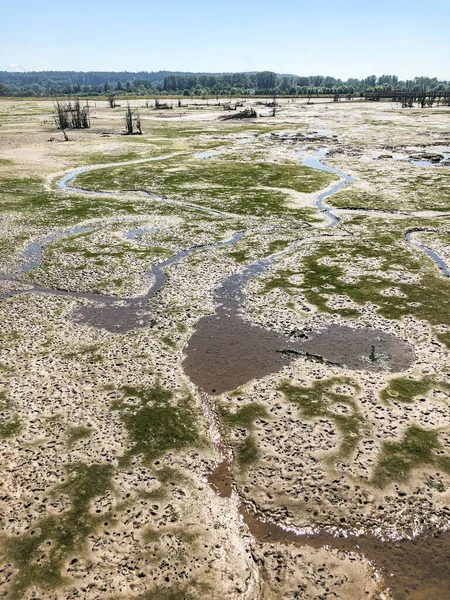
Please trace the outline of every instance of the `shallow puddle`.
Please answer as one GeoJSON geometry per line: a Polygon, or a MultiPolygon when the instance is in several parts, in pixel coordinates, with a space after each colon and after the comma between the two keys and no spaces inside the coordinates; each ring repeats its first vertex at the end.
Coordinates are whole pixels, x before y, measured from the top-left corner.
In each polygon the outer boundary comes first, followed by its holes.
{"type": "Polygon", "coordinates": [[[412,349],[407,343],[393,335],[376,329],[364,328],[353,328],[348,326],[333,324],[320,331],[312,332],[307,339],[301,343],[300,349],[309,355],[321,357],[327,361],[339,364],[355,370],[385,371],[403,371],[411,365],[415,358],[412,349]]]}
{"type": "MultiPolygon", "coordinates": [[[[250,279],[263,272],[274,258],[257,261],[238,274],[227,277],[217,291],[217,299],[220,303],[213,314],[200,318],[185,350],[184,371],[195,385],[206,393],[216,395],[233,390],[250,381],[279,371],[299,354],[358,370],[388,371],[403,371],[414,361],[414,355],[410,346],[393,335],[379,330],[367,328],[354,328],[344,325],[334,324],[318,331],[297,331],[291,336],[253,324],[242,317],[243,288],[250,279]]],[[[288,250],[278,255],[295,250],[295,245],[288,250]]]]}

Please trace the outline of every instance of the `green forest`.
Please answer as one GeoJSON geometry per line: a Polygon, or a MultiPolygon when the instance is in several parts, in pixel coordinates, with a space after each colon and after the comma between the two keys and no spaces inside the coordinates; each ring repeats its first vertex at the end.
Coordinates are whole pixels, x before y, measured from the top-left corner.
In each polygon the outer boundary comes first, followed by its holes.
{"type": "Polygon", "coordinates": [[[250,73],[192,73],[161,71],[155,72],[100,72],[56,71],[16,72],[0,71],[0,96],[37,97],[53,97],[65,95],[103,96],[113,94],[119,96],[155,96],[159,95],[194,96],[291,95],[311,96],[316,95],[360,95],[375,91],[419,91],[426,90],[445,91],[450,89],[450,82],[427,77],[417,77],[411,80],[400,80],[396,75],[369,76],[363,79],[350,78],[345,81],[329,76],[316,75],[312,76],[302,76],[279,74],[269,71],[250,73]]]}

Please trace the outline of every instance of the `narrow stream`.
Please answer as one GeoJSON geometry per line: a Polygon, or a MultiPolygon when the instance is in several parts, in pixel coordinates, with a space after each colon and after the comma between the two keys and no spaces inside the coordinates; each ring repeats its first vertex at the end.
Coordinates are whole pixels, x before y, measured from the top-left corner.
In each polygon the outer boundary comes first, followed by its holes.
{"type": "Polygon", "coordinates": [[[405,234],[405,238],[410,245],[428,255],[434,262],[438,268],[445,277],[450,277],[450,270],[445,261],[435,252],[429,248],[418,242],[413,240],[413,236],[414,232],[422,232],[435,233],[442,234],[442,233],[450,235],[450,231],[441,231],[429,228],[422,228],[419,227],[408,230],[405,234]]]}
{"type": "Polygon", "coordinates": [[[315,205],[326,214],[330,222],[326,227],[334,227],[339,224],[340,220],[333,212],[332,208],[326,205],[325,200],[330,197],[336,194],[348,184],[354,182],[354,178],[338,170],[323,163],[322,161],[326,156],[330,149],[324,149],[317,151],[314,157],[304,158],[301,163],[304,166],[323,171],[339,175],[342,179],[330,189],[318,195],[315,205]]]}

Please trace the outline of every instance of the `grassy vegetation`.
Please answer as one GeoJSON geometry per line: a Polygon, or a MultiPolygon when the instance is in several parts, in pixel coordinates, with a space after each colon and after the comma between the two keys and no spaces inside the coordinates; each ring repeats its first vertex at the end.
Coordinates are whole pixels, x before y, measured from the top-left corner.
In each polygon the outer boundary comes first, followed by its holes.
{"type": "Polygon", "coordinates": [[[69,449],[79,440],[89,438],[92,434],[92,429],[83,425],[78,426],[72,426],[67,428],[67,445],[69,449]]]}
{"type": "Polygon", "coordinates": [[[357,173],[358,183],[349,188],[345,188],[327,201],[332,205],[338,207],[367,208],[392,211],[450,211],[450,197],[448,193],[450,186],[450,171],[434,167],[424,170],[406,163],[402,163],[402,170],[393,171],[389,161],[384,162],[376,161],[376,167],[365,166],[363,170],[357,163],[353,167],[357,173]],[[392,189],[396,192],[395,198],[392,197],[392,189]]]}
{"type": "Polygon", "coordinates": [[[380,487],[384,487],[392,482],[402,482],[408,479],[413,469],[428,466],[432,466],[450,474],[450,457],[440,455],[436,453],[441,447],[437,432],[412,425],[407,429],[403,438],[400,442],[384,442],[380,456],[372,477],[372,483],[380,487]]]}
{"type": "Polygon", "coordinates": [[[308,419],[326,418],[334,422],[341,436],[341,443],[335,458],[346,458],[354,451],[360,438],[360,429],[364,422],[354,398],[360,390],[356,382],[346,377],[336,377],[321,381],[315,381],[311,387],[294,386],[286,380],[277,388],[285,397],[289,401],[297,406],[303,418],[308,419]],[[351,394],[346,394],[335,391],[337,386],[351,387],[351,394]],[[335,410],[338,405],[344,406],[346,410],[340,413],[335,410]]]}
{"type": "Polygon", "coordinates": [[[274,289],[278,289],[282,290],[291,296],[293,294],[295,289],[301,289],[301,286],[290,281],[290,277],[299,274],[295,271],[284,269],[279,269],[265,279],[263,287],[261,294],[265,294],[269,292],[274,289]]]}
{"type": "MultiPolygon", "coordinates": [[[[320,312],[332,313],[348,318],[360,316],[366,303],[374,303],[381,315],[389,319],[399,319],[409,314],[435,325],[450,325],[450,313],[448,307],[448,299],[450,292],[450,280],[442,276],[434,264],[426,255],[410,247],[404,240],[404,231],[415,222],[408,219],[387,223],[385,219],[361,217],[357,216],[349,222],[348,226],[357,229],[357,238],[352,236],[340,239],[326,239],[318,240],[312,252],[301,259],[301,267],[297,270],[278,269],[273,271],[263,280],[261,293],[266,293],[276,287],[294,296],[296,288],[301,289],[308,303],[317,307],[320,312]],[[353,308],[338,308],[328,303],[334,295],[347,297],[359,306],[353,308]],[[304,278],[301,285],[293,284],[289,278],[297,274],[304,278]],[[394,286],[398,294],[390,295],[382,293],[394,286]],[[405,272],[416,277],[417,281],[406,279],[405,272]],[[399,276],[399,281],[393,282],[395,276],[399,276]],[[374,262],[379,264],[374,268],[374,262]]],[[[441,341],[448,344],[449,334],[439,334],[441,341]]],[[[424,227],[432,221],[422,220],[424,227]]]]}
{"type": "Polygon", "coordinates": [[[296,216],[297,210],[288,207],[290,195],[279,190],[261,189],[262,186],[269,188],[288,188],[300,192],[312,192],[320,190],[336,178],[334,175],[305,167],[289,164],[230,162],[217,160],[197,161],[176,157],[165,161],[141,164],[127,167],[87,172],[77,177],[75,184],[84,188],[97,190],[136,189],[144,189],[180,200],[192,202],[220,210],[241,214],[291,216],[296,216]]]}
{"type": "Polygon", "coordinates": [[[14,415],[10,418],[4,418],[0,412],[0,439],[12,438],[18,435],[22,429],[22,425],[18,416],[19,415],[14,415]]]}
{"type": "Polygon", "coordinates": [[[224,403],[218,403],[217,408],[221,421],[226,430],[246,429],[247,433],[244,439],[233,444],[237,463],[240,468],[244,469],[259,459],[259,450],[255,439],[252,433],[255,421],[264,418],[268,418],[268,414],[264,406],[255,402],[253,402],[240,407],[236,412],[232,412],[224,403]]]}
{"type": "Polygon", "coordinates": [[[149,464],[169,451],[180,450],[203,443],[198,428],[198,412],[190,395],[186,393],[177,396],[171,391],[163,388],[159,383],[152,388],[123,387],[121,390],[124,395],[123,399],[112,402],[112,409],[119,411],[121,420],[126,428],[129,439],[129,447],[122,459],[122,464],[127,464],[132,456],[142,456],[145,463],[149,464]]]}
{"type": "Polygon", "coordinates": [[[16,414],[11,415],[10,408],[10,403],[7,398],[7,395],[5,391],[0,391],[0,439],[5,439],[17,436],[22,431],[22,425],[18,415],[16,414]]]}
{"type": "Polygon", "coordinates": [[[84,551],[85,543],[88,537],[105,518],[105,515],[97,516],[91,514],[89,508],[91,500],[106,493],[111,487],[113,468],[110,464],[87,464],[79,462],[66,465],[66,481],[54,488],[51,495],[57,497],[61,494],[67,495],[70,501],[70,508],[59,515],[48,515],[37,521],[32,529],[13,537],[2,536],[4,543],[7,560],[11,562],[18,571],[11,584],[10,595],[11,600],[20,600],[29,587],[34,586],[49,591],[65,583],[67,579],[61,572],[62,566],[68,558],[75,557],[84,551]]]}
{"type": "Polygon", "coordinates": [[[89,363],[97,362],[101,361],[103,357],[101,353],[101,344],[87,344],[79,347],[74,350],[62,353],[62,357],[66,359],[79,361],[83,361],[89,363]]]}
{"type": "Polygon", "coordinates": [[[446,392],[450,392],[450,383],[439,379],[435,376],[427,375],[418,380],[406,377],[398,377],[390,380],[388,384],[380,393],[381,399],[386,403],[393,400],[408,403],[412,403],[419,396],[426,396],[432,390],[436,390],[446,392]]]}
{"type": "MultiPolygon", "coordinates": [[[[192,595],[188,590],[194,587],[199,587],[199,591],[207,595],[212,592],[212,588],[209,585],[193,586],[191,582],[188,586],[173,586],[165,588],[159,586],[151,589],[143,594],[134,597],[135,600],[197,600],[198,595],[192,595]]],[[[129,600],[129,597],[119,596],[113,596],[110,600],[129,600]]]]}

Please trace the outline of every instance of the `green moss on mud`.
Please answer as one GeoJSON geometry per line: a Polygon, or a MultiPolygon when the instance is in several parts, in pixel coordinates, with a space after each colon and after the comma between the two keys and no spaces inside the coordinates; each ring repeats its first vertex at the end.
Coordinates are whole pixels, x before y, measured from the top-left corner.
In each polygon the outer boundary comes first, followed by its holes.
{"type": "Polygon", "coordinates": [[[384,442],[371,482],[378,487],[384,487],[392,482],[403,482],[407,480],[414,469],[429,466],[433,466],[450,474],[450,457],[437,454],[441,447],[438,437],[438,432],[424,429],[413,424],[406,431],[402,440],[398,442],[384,442]]]}
{"type": "Polygon", "coordinates": [[[290,402],[296,405],[300,411],[301,416],[306,419],[326,418],[334,421],[342,439],[336,458],[344,458],[349,456],[355,449],[360,437],[360,430],[364,422],[363,418],[358,409],[355,399],[359,392],[359,386],[351,379],[344,377],[336,377],[323,381],[315,381],[311,387],[294,386],[288,380],[281,383],[278,389],[286,398],[290,402]],[[336,386],[343,386],[350,387],[352,391],[349,395],[335,391],[336,386]],[[349,412],[338,413],[332,408],[342,404],[349,412]]]}
{"type": "Polygon", "coordinates": [[[430,391],[435,390],[446,392],[450,392],[450,383],[440,380],[436,376],[428,375],[420,379],[414,379],[406,377],[400,377],[391,379],[386,387],[380,391],[380,398],[386,403],[390,401],[398,401],[408,403],[412,403],[419,396],[426,396],[430,391]]]}
{"type": "Polygon", "coordinates": [[[67,510],[57,515],[49,515],[37,521],[30,530],[13,537],[3,536],[6,557],[17,569],[10,586],[10,600],[19,600],[30,586],[35,586],[48,591],[58,587],[70,580],[61,572],[66,560],[84,551],[85,543],[88,537],[104,519],[106,515],[98,516],[92,515],[89,509],[90,503],[94,498],[104,495],[111,487],[113,468],[110,464],[95,464],[89,465],[80,462],[66,465],[66,481],[55,487],[50,494],[55,497],[61,494],[68,496],[71,505],[67,510]]]}
{"type": "Polygon", "coordinates": [[[172,391],[163,388],[159,383],[152,388],[142,388],[126,386],[121,389],[125,398],[113,402],[112,409],[119,411],[121,420],[126,428],[129,439],[129,446],[124,455],[122,461],[126,464],[132,456],[142,456],[144,461],[149,464],[169,451],[182,450],[202,443],[201,437],[199,433],[199,416],[198,411],[191,396],[187,393],[175,395],[172,391]]]}

